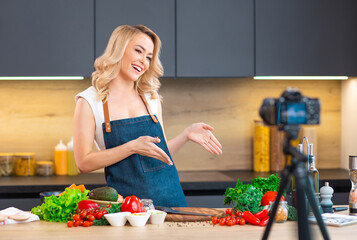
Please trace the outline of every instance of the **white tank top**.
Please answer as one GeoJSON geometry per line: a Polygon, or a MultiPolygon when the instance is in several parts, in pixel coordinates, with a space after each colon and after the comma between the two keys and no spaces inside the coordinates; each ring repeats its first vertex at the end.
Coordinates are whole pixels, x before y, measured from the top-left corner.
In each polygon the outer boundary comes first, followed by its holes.
{"type": "MultiPolygon", "coordinates": [[[[104,121],[104,115],[103,106],[102,102],[96,99],[97,92],[93,86],[90,87],[84,91],[79,93],[75,96],[75,100],[77,103],[78,98],[81,97],[85,99],[89,104],[93,113],[95,120],[96,127],[95,130],[95,143],[98,149],[102,150],[106,149],[105,146],[103,134],[102,125],[104,121]]],[[[151,97],[149,93],[145,93],[144,95],[150,107],[153,114],[157,115],[158,109],[158,99],[151,99],[151,97]]]]}

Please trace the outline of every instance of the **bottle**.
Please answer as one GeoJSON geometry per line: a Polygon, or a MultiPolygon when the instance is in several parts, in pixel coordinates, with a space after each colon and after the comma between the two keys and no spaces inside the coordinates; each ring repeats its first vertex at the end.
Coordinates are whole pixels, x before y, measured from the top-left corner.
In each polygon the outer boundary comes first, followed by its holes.
{"type": "Polygon", "coordinates": [[[265,124],[261,121],[257,121],[256,119],[254,129],[254,162],[253,167],[255,172],[269,172],[270,170],[270,129],[269,127],[264,125],[265,124]]]}
{"type": "Polygon", "coordinates": [[[67,165],[68,175],[78,175],[78,169],[75,161],[73,149],[73,137],[71,137],[71,139],[67,144],[67,165]]]}
{"type": "Polygon", "coordinates": [[[331,200],[333,195],[334,189],[329,186],[329,182],[325,182],[325,184],[324,186],[320,188],[321,203],[320,203],[323,213],[333,213],[333,203],[331,200]]]}
{"type": "Polygon", "coordinates": [[[313,155],[313,144],[309,144],[309,157],[308,155],[309,168],[308,170],[310,175],[312,179],[313,187],[313,189],[315,193],[315,196],[318,200],[319,196],[319,173],[315,166],[315,155],[313,155]]]}
{"type": "Polygon", "coordinates": [[[67,175],[67,148],[63,143],[61,139],[59,143],[55,147],[54,157],[55,167],[55,171],[56,175],[67,175]]]}
{"type": "Polygon", "coordinates": [[[349,156],[349,174],[351,183],[351,187],[349,199],[349,214],[352,215],[357,215],[357,156],[349,156]]]}

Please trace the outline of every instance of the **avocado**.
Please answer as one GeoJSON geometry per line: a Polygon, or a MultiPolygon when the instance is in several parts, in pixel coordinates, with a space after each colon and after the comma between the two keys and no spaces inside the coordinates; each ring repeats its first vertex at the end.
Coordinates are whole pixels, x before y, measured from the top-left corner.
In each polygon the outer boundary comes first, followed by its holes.
{"type": "Polygon", "coordinates": [[[96,188],[90,191],[89,195],[89,199],[99,200],[116,202],[118,199],[118,193],[115,189],[111,187],[105,186],[106,187],[102,187],[96,188]]]}

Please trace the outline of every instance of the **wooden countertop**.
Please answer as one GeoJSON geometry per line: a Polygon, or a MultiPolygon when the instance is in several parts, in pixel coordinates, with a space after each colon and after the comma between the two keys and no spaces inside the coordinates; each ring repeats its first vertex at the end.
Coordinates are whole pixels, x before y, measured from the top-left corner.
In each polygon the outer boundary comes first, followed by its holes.
{"type": "MultiPolygon", "coordinates": [[[[166,240],[169,236],[170,240],[183,239],[257,239],[261,238],[265,228],[258,226],[254,226],[247,224],[243,226],[238,225],[230,227],[217,225],[213,226],[207,223],[174,223],[166,222],[162,225],[154,225],[148,224],[144,227],[132,227],[129,225],[122,227],[100,226],[68,228],[65,223],[53,223],[41,221],[28,223],[0,226],[1,239],[27,239],[31,240],[46,239],[81,239],[92,240],[104,239],[108,240],[113,239],[135,239],[166,240]]],[[[268,239],[280,240],[293,239],[298,239],[297,234],[297,222],[287,222],[283,223],[274,223],[268,239]]],[[[355,239],[357,234],[357,224],[343,227],[327,227],[331,239],[341,239],[346,240],[351,239],[355,239]]],[[[311,224],[312,239],[323,239],[317,225],[311,224]]],[[[348,211],[340,212],[348,215],[348,211]]]]}

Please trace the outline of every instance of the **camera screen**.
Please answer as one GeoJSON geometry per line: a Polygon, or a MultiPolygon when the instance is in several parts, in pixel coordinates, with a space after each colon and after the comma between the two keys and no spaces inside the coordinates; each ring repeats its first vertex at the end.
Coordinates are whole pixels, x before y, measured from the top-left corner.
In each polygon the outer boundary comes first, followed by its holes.
{"type": "Polygon", "coordinates": [[[286,111],[287,115],[285,121],[286,121],[285,124],[305,124],[307,123],[306,108],[306,104],[304,103],[286,103],[286,111]]]}

